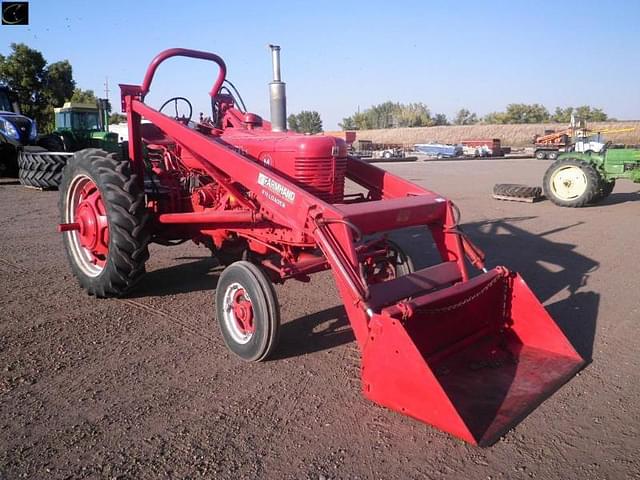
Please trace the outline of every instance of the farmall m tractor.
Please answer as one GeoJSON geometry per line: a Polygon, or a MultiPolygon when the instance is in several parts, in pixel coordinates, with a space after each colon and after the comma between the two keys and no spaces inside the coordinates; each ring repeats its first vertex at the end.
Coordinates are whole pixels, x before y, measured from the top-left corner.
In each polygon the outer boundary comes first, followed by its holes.
{"type": "MultiPolygon", "coordinates": [[[[243,109],[234,88],[226,81],[227,66],[217,54],[176,48],[164,51],[153,59],[141,85],[121,85],[123,111],[127,113],[129,134],[128,159],[96,148],[78,151],[65,167],[61,189],[61,230],[72,270],[83,288],[96,297],[122,296],[143,277],[150,242],[169,245],[190,239],[209,248],[226,267],[219,278],[214,302],[221,335],[229,349],[246,362],[267,360],[277,346],[281,314],[272,283],[308,280],[313,273],[331,269],[362,355],[362,386],[364,395],[375,402],[431,424],[473,444],[489,445],[583,367],[584,363],[520,276],[504,267],[485,268],[482,254],[459,228],[457,210],[451,200],[348,155],[346,142],[334,137],[300,135],[286,131],[285,86],[280,77],[279,47],[272,46],[274,80],[270,84],[271,122],[243,109]],[[144,103],[157,68],[165,60],[178,56],[207,60],[218,66],[218,74],[210,92],[212,116],[193,125],[188,115],[165,114],[144,103]],[[399,247],[387,239],[386,233],[408,227],[428,229],[441,256],[439,263],[417,271],[399,247]],[[346,179],[360,186],[365,193],[345,194],[346,179]]],[[[164,103],[169,106],[186,100],[177,96],[164,103]]]]}

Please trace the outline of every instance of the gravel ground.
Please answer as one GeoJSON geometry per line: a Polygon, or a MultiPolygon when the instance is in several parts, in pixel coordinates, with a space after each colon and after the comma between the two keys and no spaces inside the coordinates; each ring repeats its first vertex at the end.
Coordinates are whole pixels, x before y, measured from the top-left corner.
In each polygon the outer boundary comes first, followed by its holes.
{"type": "MultiPolygon", "coordinates": [[[[174,248],[152,246],[147,276],[127,299],[96,300],[80,290],[68,267],[56,226],[58,193],[29,190],[4,179],[0,186],[0,479],[92,478],[145,479],[171,478],[448,479],[613,479],[640,478],[640,361],[637,344],[640,339],[640,283],[635,262],[640,245],[640,193],[637,185],[622,181],[604,204],[579,210],[558,208],[546,201],[528,204],[492,200],[490,193],[494,182],[539,184],[548,162],[529,160],[482,160],[378,164],[453,199],[462,208],[465,230],[488,254],[490,265],[503,264],[520,271],[579,352],[593,362],[490,449],[471,447],[423,424],[370,403],[359,393],[359,354],[329,273],[316,275],[311,284],[290,283],[278,289],[284,325],[276,360],[250,366],[237,360],[225,349],[215,323],[213,298],[219,271],[204,249],[188,243],[174,248]]],[[[425,251],[413,241],[412,253],[418,257],[425,251]]]]}

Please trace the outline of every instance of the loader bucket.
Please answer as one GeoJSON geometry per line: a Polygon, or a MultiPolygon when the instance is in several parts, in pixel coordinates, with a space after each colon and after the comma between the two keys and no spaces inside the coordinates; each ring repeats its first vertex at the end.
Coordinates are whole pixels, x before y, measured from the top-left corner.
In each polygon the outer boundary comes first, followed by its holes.
{"type": "Polygon", "coordinates": [[[421,420],[475,445],[486,446],[493,443],[582,368],[585,362],[577,353],[520,276],[500,267],[472,279],[440,290],[408,298],[403,305],[395,304],[383,309],[371,319],[370,335],[364,347],[362,373],[364,394],[373,401],[421,420]]]}

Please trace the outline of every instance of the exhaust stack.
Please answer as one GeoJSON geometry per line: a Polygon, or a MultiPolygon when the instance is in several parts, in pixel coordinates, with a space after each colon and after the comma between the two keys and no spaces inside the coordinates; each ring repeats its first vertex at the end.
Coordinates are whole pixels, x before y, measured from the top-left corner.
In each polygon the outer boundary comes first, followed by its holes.
{"type": "Polygon", "coordinates": [[[287,130],[286,109],[286,98],[285,83],[281,81],[280,62],[280,46],[276,45],[269,45],[272,55],[273,81],[269,84],[270,96],[270,107],[272,131],[277,132],[283,132],[287,130]]]}

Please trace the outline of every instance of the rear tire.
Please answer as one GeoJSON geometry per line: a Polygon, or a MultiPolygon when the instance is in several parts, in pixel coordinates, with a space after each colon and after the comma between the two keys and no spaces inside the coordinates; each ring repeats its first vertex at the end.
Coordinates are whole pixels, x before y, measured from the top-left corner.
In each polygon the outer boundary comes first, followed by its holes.
{"type": "Polygon", "coordinates": [[[547,170],[544,176],[543,185],[545,196],[556,205],[566,207],[582,207],[596,200],[600,190],[601,184],[601,177],[595,168],[588,163],[582,160],[571,158],[563,158],[553,163],[547,170]]]}
{"type": "Polygon", "coordinates": [[[20,152],[18,156],[18,169],[20,183],[25,186],[47,189],[57,189],[62,179],[62,172],[67,160],[67,156],[62,156],[47,152],[46,148],[35,146],[25,146],[20,152]]]}
{"type": "Polygon", "coordinates": [[[540,150],[535,152],[535,158],[539,160],[543,160],[547,158],[547,154],[546,151],[540,150]]]}
{"type": "Polygon", "coordinates": [[[257,362],[266,360],[272,353],[278,342],[280,327],[280,313],[279,306],[272,282],[258,266],[246,261],[238,261],[226,268],[220,276],[216,289],[215,303],[217,319],[224,342],[231,351],[243,360],[257,362]]]}
{"type": "Polygon", "coordinates": [[[558,157],[558,152],[556,151],[549,151],[546,156],[547,159],[555,161],[558,157]]]}
{"type": "Polygon", "coordinates": [[[149,255],[148,248],[149,236],[147,225],[149,219],[143,191],[139,188],[137,175],[131,172],[129,162],[118,158],[117,154],[109,153],[99,149],[86,149],[75,153],[69,160],[64,170],[60,190],[59,205],[62,223],[70,224],[82,221],[88,216],[86,212],[94,206],[95,222],[85,222],[87,229],[63,232],[63,241],[71,268],[79,283],[91,295],[102,297],[122,296],[145,274],[145,263],[149,255]],[[98,246],[88,245],[85,238],[90,236],[92,225],[99,225],[102,229],[95,228],[94,240],[98,246]],[[90,204],[89,198],[95,200],[90,204]]]}

